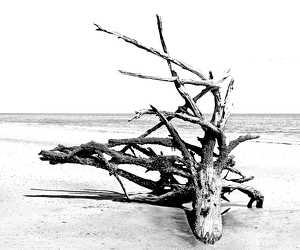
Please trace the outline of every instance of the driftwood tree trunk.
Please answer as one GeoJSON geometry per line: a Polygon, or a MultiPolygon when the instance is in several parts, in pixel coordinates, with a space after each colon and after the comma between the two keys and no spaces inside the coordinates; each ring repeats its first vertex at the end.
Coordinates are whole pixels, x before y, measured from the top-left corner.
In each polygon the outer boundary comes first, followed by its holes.
{"type": "Polygon", "coordinates": [[[119,72],[123,74],[146,79],[150,79],[168,82],[173,82],[178,92],[186,103],[179,107],[175,112],[159,111],[155,107],[137,112],[133,119],[137,119],[144,115],[155,115],[159,117],[160,121],[157,125],[151,128],[138,138],[120,139],[111,139],[106,143],[90,142],[79,146],[71,147],[59,146],[51,150],[44,150],[40,152],[41,160],[48,161],[52,164],[73,163],[77,164],[90,165],[107,170],[110,174],[115,176],[123,189],[127,201],[145,202],[153,204],[163,204],[180,206],[184,203],[192,201],[192,210],[189,217],[190,224],[196,238],[205,243],[213,244],[222,237],[221,199],[228,200],[224,195],[236,189],[250,196],[250,200],[247,206],[252,208],[252,204],[255,200],[258,208],[262,207],[264,198],[260,192],[251,187],[242,184],[254,178],[253,176],[246,177],[236,168],[231,151],[242,142],[258,138],[258,136],[246,135],[227,143],[224,132],[226,123],[231,111],[232,104],[230,100],[230,96],[233,89],[234,79],[227,73],[219,80],[213,79],[212,71],[207,78],[200,70],[170,56],[163,35],[161,18],[157,15],[157,23],[163,52],[146,46],[135,40],[119,33],[107,30],[96,24],[97,30],[113,35],[148,52],[165,59],[170,70],[171,77],[148,76],[143,74],[124,71],[119,72]],[[174,118],[198,125],[204,132],[204,138],[198,138],[199,145],[193,145],[186,142],[180,136],[171,122],[174,118]],[[156,181],[142,177],[117,167],[123,164],[130,164],[139,166],[147,171],[159,171],[160,179],[156,181]],[[214,100],[213,115],[209,122],[197,107],[197,101],[208,93],[212,93],[214,100]],[[122,182],[120,176],[152,191],[147,194],[128,195],[122,182]],[[180,151],[181,156],[159,154],[150,147],[144,145],[157,145],[175,148],[180,151]],[[173,63],[197,76],[198,80],[180,78],[173,68],[173,63]],[[150,134],[163,126],[167,128],[171,137],[163,138],[149,137],[150,134]],[[198,95],[192,98],[184,86],[188,84],[195,85],[201,88],[198,95]],[[241,178],[231,179],[227,178],[229,172],[239,175],[241,178]],[[175,177],[178,176],[186,178],[186,183],[179,183],[175,177]],[[223,171],[227,171],[226,176],[222,177],[223,171]],[[114,147],[123,146],[121,150],[114,147]],[[225,94],[221,94],[225,88],[225,94]]]}

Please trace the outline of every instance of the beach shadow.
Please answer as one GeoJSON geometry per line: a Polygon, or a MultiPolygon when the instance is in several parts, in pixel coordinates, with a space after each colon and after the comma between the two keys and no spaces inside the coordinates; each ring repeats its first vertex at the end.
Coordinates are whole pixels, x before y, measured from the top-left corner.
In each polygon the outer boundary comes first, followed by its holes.
{"type": "MultiPolygon", "coordinates": [[[[29,190],[35,193],[33,194],[27,194],[23,195],[24,197],[35,198],[74,199],[79,199],[104,200],[109,200],[119,202],[126,202],[126,197],[124,194],[113,191],[107,190],[84,189],[80,190],[75,190],[53,189],[39,189],[33,188],[29,190]]],[[[179,211],[174,210],[172,214],[165,217],[170,218],[173,223],[169,224],[174,226],[174,227],[178,233],[178,237],[194,246],[198,243],[197,242],[194,237],[189,227],[185,217],[185,214],[180,212],[180,209],[183,209],[183,207],[176,204],[153,204],[145,202],[140,203],[152,205],[146,209],[150,211],[157,213],[156,208],[161,207],[168,207],[179,208],[179,211]]],[[[149,216],[153,219],[154,217],[154,222],[159,225],[163,217],[159,217],[159,222],[156,221],[155,216],[149,216]]],[[[136,194],[138,193],[129,193],[129,195],[136,194]]]]}
{"type": "Polygon", "coordinates": [[[72,190],[50,189],[31,189],[31,191],[39,192],[43,192],[43,194],[28,194],[24,195],[25,197],[40,198],[55,198],[76,199],[84,199],[103,200],[114,200],[116,201],[121,200],[125,198],[125,195],[114,191],[106,190],[82,189],[84,190],[72,190]]]}
{"type": "MultiPolygon", "coordinates": [[[[80,190],[72,190],[50,189],[38,189],[32,188],[31,191],[43,192],[43,194],[27,194],[23,197],[42,198],[54,198],[77,199],[84,199],[105,200],[110,200],[118,202],[129,202],[124,194],[118,192],[107,190],[84,189],[80,190]]],[[[177,203],[171,203],[167,202],[157,203],[154,204],[150,202],[144,201],[132,201],[135,203],[140,203],[158,206],[167,207],[171,207],[182,208],[182,205],[177,203]]],[[[141,193],[134,192],[130,193],[129,191],[128,195],[135,195],[141,193]]]]}
{"type": "MultiPolygon", "coordinates": [[[[34,189],[29,189],[36,194],[28,194],[24,195],[25,197],[38,198],[52,198],[75,199],[79,199],[104,200],[109,200],[119,202],[126,202],[126,195],[114,191],[106,190],[87,189],[77,190],[51,189],[34,189]]],[[[187,242],[194,247],[201,245],[198,240],[197,241],[192,232],[194,217],[192,212],[191,207],[188,207],[176,204],[153,204],[145,202],[140,202],[145,204],[154,205],[154,207],[170,207],[182,209],[184,217],[180,211],[174,212],[168,217],[173,221],[173,225],[179,233],[178,232],[178,237],[187,242]]],[[[224,207],[243,207],[246,205],[235,204],[237,203],[231,203],[224,207]]],[[[222,216],[226,223],[228,219],[226,212],[226,216],[222,216]]],[[[137,194],[135,193],[131,193],[128,195],[137,194]]],[[[159,217],[160,221],[163,218],[159,217]]],[[[160,222],[155,222],[158,224],[160,222]]]]}
{"type": "Polygon", "coordinates": [[[183,212],[184,210],[183,217],[180,212],[180,215],[176,214],[172,214],[171,217],[176,226],[176,227],[181,233],[182,234],[178,235],[181,239],[187,242],[193,247],[199,246],[200,243],[200,245],[203,244],[199,242],[195,237],[192,231],[191,223],[189,213],[187,208],[183,207],[182,208],[183,212]]]}

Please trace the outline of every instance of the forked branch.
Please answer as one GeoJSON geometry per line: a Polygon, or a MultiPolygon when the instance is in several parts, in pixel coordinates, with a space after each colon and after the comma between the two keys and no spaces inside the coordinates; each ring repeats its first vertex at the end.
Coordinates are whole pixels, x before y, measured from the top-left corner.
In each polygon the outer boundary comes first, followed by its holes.
{"type": "Polygon", "coordinates": [[[155,107],[151,106],[152,110],[158,115],[160,119],[164,124],[170,133],[179,150],[182,152],[183,157],[187,159],[192,160],[192,157],[186,146],[184,142],[181,138],[178,133],[169,121],[166,119],[162,113],[158,111],[155,107]]]}
{"type": "Polygon", "coordinates": [[[203,80],[207,80],[203,73],[198,69],[196,69],[186,63],[176,59],[163,52],[161,52],[151,47],[146,46],[136,40],[126,36],[114,31],[110,31],[104,28],[99,26],[99,25],[95,23],[93,24],[97,27],[96,31],[102,31],[109,34],[116,36],[119,38],[123,39],[124,41],[134,45],[139,48],[158,56],[166,60],[168,60],[184,69],[193,73],[199,77],[203,80]]]}

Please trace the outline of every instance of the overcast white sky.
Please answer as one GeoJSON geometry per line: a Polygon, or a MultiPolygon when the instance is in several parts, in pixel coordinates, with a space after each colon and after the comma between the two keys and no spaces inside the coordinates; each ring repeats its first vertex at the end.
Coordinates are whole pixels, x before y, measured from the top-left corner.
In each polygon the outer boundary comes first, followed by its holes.
{"type": "MultiPolygon", "coordinates": [[[[300,36],[299,29],[300,19],[298,1],[292,1],[127,1],[98,1],[54,0],[50,1],[32,0],[9,0],[0,2],[0,81],[1,87],[0,112],[131,112],[154,105],[159,109],[173,111],[183,103],[171,83],[137,79],[117,73],[119,69],[153,75],[170,76],[166,62],[115,37],[95,30],[94,21],[102,26],[134,38],[145,44],[161,50],[155,17],[156,13],[162,16],[165,37],[170,55],[207,72],[211,69],[216,76],[230,67],[235,78],[235,113],[247,112],[292,113],[300,113],[299,97],[300,89],[300,36]]],[[[201,104],[201,109],[205,112],[211,112],[211,96],[207,96],[201,104]]],[[[180,71],[180,76],[192,78],[188,73],[180,71]]]]}

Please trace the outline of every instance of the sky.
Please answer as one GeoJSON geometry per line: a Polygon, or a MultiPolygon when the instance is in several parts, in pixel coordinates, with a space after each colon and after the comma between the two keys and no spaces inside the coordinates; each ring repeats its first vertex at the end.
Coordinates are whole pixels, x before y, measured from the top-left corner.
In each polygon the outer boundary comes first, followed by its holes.
{"type": "MultiPolygon", "coordinates": [[[[172,83],[140,79],[120,74],[117,70],[122,70],[164,77],[170,76],[167,64],[163,59],[135,47],[113,36],[95,30],[94,23],[136,39],[146,45],[162,50],[157,29],[156,14],[161,15],[165,39],[171,56],[202,70],[206,76],[211,69],[216,79],[221,76],[229,67],[235,80],[233,99],[235,108],[233,113],[300,113],[299,97],[300,89],[300,35],[299,31],[300,15],[297,1],[175,1],[139,1],[123,0],[100,1],[54,0],[50,1],[30,0],[9,0],[0,2],[0,82],[1,86],[0,113],[124,113],[130,113],[153,105],[160,110],[174,111],[184,103],[172,83]]],[[[199,104],[200,110],[206,113],[213,112],[212,95],[206,95],[199,104]]],[[[180,77],[197,79],[197,77],[184,70],[177,70],[180,77]]],[[[199,87],[187,87],[192,96],[199,92],[199,87]]]]}

